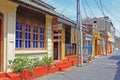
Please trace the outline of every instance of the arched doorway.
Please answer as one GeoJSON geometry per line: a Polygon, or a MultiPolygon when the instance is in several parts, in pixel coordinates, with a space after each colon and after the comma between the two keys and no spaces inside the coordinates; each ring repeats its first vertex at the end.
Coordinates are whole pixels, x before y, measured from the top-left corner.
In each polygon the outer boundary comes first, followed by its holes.
{"type": "Polygon", "coordinates": [[[4,47],[3,42],[4,44],[3,35],[3,14],[0,13],[0,72],[4,71],[3,70],[3,57],[4,51],[3,53],[4,47]]]}

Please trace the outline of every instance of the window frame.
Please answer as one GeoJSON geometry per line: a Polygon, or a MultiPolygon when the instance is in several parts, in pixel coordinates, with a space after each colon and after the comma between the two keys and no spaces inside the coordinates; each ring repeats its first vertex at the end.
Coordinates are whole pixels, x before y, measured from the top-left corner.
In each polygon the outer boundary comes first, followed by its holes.
{"type": "MultiPolygon", "coordinates": [[[[15,41],[19,40],[18,41],[18,45],[21,40],[23,43],[23,39],[21,38],[23,38],[23,35],[21,35],[22,37],[21,37],[20,38],[20,33],[24,34],[23,33],[23,31],[22,22],[18,22],[20,23],[16,22],[15,33],[18,32],[18,34],[19,34],[17,38],[16,37],[16,33],[15,36],[15,41]],[[18,28],[20,28],[19,24],[20,25],[21,23],[22,30],[18,29],[16,29],[16,28],[18,24],[18,28]]],[[[16,48],[21,48],[23,46],[21,43],[21,47],[20,46],[20,45],[16,48]]],[[[15,49],[16,47],[16,42],[15,44],[15,49]]]]}
{"type": "Polygon", "coordinates": [[[21,20],[20,16],[19,18],[18,16],[16,23],[22,23],[22,47],[21,48],[17,48],[16,45],[16,27],[15,30],[15,49],[18,50],[45,50],[46,48],[46,35],[45,37],[46,33],[45,35],[46,30],[44,29],[46,29],[44,25],[46,24],[41,24],[31,23],[33,22],[29,23],[24,21],[28,19],[21,20]],[[31,28],[30,35],[30,48],[25,48],[25,30],[26,24],[30,25],[30,30],[31,28]],[[33,33],[34,35],[33,28],[35,26],[39,27],[38,28],[38,40],[33,40],[33,33]],[[40,34],[41,36],[40,29],[41,28],[43,28],[44,32],[42,35],[43,35],[44,40],[40,40],[40,34]],[[38,47],[37,48],[33,48],[33,41],[38,41],[37,45],[38,43],[38,47]],[[40,47],[40,43],[41,41],[44,42],[44,47],[42,48],[40,47]],[[42,26],[41,27],[41,25],[42,25],[42,26]]]}

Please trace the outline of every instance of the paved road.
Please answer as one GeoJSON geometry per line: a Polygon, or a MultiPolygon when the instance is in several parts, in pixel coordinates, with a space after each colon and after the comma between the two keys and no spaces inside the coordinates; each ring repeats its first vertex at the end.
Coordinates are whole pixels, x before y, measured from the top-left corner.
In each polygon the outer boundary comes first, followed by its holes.
{"type": "Polygon", "coordinates": [[[120,80],[120,51],[116,51],[115,53],[114,51],[114,54],[108,56],[102,57],[101,57],[98,59],[96,59],[83,67],[76,67],[76,66],[71,68],[70,70],[62,72],[59,72],[45,76],[41,78],[35,79],[38,80],[120,80]]]}

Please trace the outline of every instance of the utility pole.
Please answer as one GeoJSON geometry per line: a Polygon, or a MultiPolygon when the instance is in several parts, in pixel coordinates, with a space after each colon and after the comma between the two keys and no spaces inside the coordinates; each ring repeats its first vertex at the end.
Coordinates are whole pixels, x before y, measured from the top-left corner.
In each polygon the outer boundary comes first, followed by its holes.
{"type": "Polygon", "coordinates": [[[107,28],[107,24],[108,26],[106,19],[104,15],[105,25],[105,37],[106,35],[105,42],[105,51],[107,56],[108,54],[108,47],[107,49],[108,45],[108,41],[107,28]]]}
{"type": "Polygon", "coordinates": [[[83,65],[83,48],[82,50],[83,46],[83,42],[82,37],[83,36],[82,31],[82,27],[81,14],[81,6],[80,8],[81,4],[80,6],[81,2],[80,1],[82,0],[77,0],[77,20],[76,31],[77,29],[76,34],[76,41],[77,45],[76,43],[77,47],[76,50],[77,62],[77,66],[79,66],[79,59],[81,62],[81,68],[83,65]],[[80,35],[78,38],[78,31],[80,31],[80,35]],[[79,39],[80,36],[80,40],[79,39]]]}

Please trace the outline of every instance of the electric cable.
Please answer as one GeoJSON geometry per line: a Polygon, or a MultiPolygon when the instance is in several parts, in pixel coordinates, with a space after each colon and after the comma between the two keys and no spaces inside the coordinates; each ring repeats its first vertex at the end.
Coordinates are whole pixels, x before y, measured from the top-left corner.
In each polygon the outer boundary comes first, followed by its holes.
{"type": "Polygon", "coordinates": [[[68,3],[60,13],[62,14],[69,6],[71,2],[71,0],[68,2],[68,3]]]}
{"type": "Polygon", "coordinates": [[[87,0],[85,0],[86,3],[91,13],[91,16],[94,17],[93,11],[92,10],[87,0]]]}

